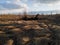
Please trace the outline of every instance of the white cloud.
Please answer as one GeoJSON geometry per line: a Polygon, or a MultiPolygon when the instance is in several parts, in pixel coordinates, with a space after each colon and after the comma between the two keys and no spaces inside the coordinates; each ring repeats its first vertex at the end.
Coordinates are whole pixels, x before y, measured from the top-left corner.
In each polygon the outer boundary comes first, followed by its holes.
{"type": "MultiPolygon", "coordinates": [[[[30,10],[31,11],[49,11],[56,10],[60,10],[60,0],[58,3],[58,1],[55,3],[46,3],[48,4],[43,3],[35,2],[31,5],[30,10]]],[[[53,0],[51,0],[51,1],[52,1],[53,0]]]]}
{"type": "Polygon", "coordinates": [[[22,9],[18,9],[6,10],[2,10],[1,9],[0,14],[4,14],[13,13],[22,13],[24,11],[23,7],[22,9]]]}
{"type": "Polygon", "coordinates": [[[44,3],[44,4],[51,3],[55,3],[60,1],[60,0],[33,0],[33,2],[44,3]]]}
{"type": "Polygon", "coordinates": [[[9,13],[18,12],[22,12],[26,9],[24,8],[28,9],[28,8],[27,4],[23,3],[19,0],[2,0],[0,3],[0,13],[9,13]]]}

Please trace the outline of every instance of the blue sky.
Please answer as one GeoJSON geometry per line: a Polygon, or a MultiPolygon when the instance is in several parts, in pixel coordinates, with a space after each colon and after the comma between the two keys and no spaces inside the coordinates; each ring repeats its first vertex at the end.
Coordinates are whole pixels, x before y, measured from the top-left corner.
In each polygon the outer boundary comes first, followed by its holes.
{"type": "Polygon", "coordinates": [[[60,10],[60,0],[0,0],[0,13],[7,13],[20,12],[24,12],[25,9],[27,12],[34,11],[47,11],[56,10],[60,10]]]}

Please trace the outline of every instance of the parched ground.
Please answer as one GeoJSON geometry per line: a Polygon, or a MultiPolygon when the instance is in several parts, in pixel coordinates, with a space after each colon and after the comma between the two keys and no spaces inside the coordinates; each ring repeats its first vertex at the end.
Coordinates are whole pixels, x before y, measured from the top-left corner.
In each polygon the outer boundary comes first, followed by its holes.
{"type": "MultiPolygon", "coordinates": [[[[49,16],[46,16],[45,17],[37,20],[19,20],[19,16],[8,16],[6,17],[6,16],[0,16],[0,45],[60,45],[60,23],[58,22],[59,21],[59,18],[56,17],[54,16],[52,16],[53,18],[49,17],[49,18],[45,18],[49,16]],[[11,17],[10,19],[9,17],[11,17]],[[8,17],[8,18],[7,17],[8,17]],[[56,18],[57,18],[57,19],[56,18]]],[[[59,17],[59,16],[58,17],[59,17]]]]}

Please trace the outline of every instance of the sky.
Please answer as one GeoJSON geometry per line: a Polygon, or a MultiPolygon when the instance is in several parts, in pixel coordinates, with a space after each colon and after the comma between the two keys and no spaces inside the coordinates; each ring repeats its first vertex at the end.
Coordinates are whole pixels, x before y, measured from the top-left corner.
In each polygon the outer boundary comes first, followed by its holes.
{"type": "Polygon", "coordinates": [[[25,11],[26,9],[27,12],[36,11],[47,11],[56,10],[60,10],[60,0],[0,0],[0,13],[16,13],[21,12],[21,13],[25,11]]]}

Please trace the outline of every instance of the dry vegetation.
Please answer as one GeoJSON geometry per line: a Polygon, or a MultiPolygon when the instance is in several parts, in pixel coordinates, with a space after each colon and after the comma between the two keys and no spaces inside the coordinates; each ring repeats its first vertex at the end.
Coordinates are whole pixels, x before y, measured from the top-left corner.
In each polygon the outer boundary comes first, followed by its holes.
{"type": "Polygon", "coordinates": [[[40,14],[34,15],[12,15],[8,14],[10,15],[0,15],[0,45],[60,45],[60,15],[59,14],[53,15],[38,15],[40,14]]]}

